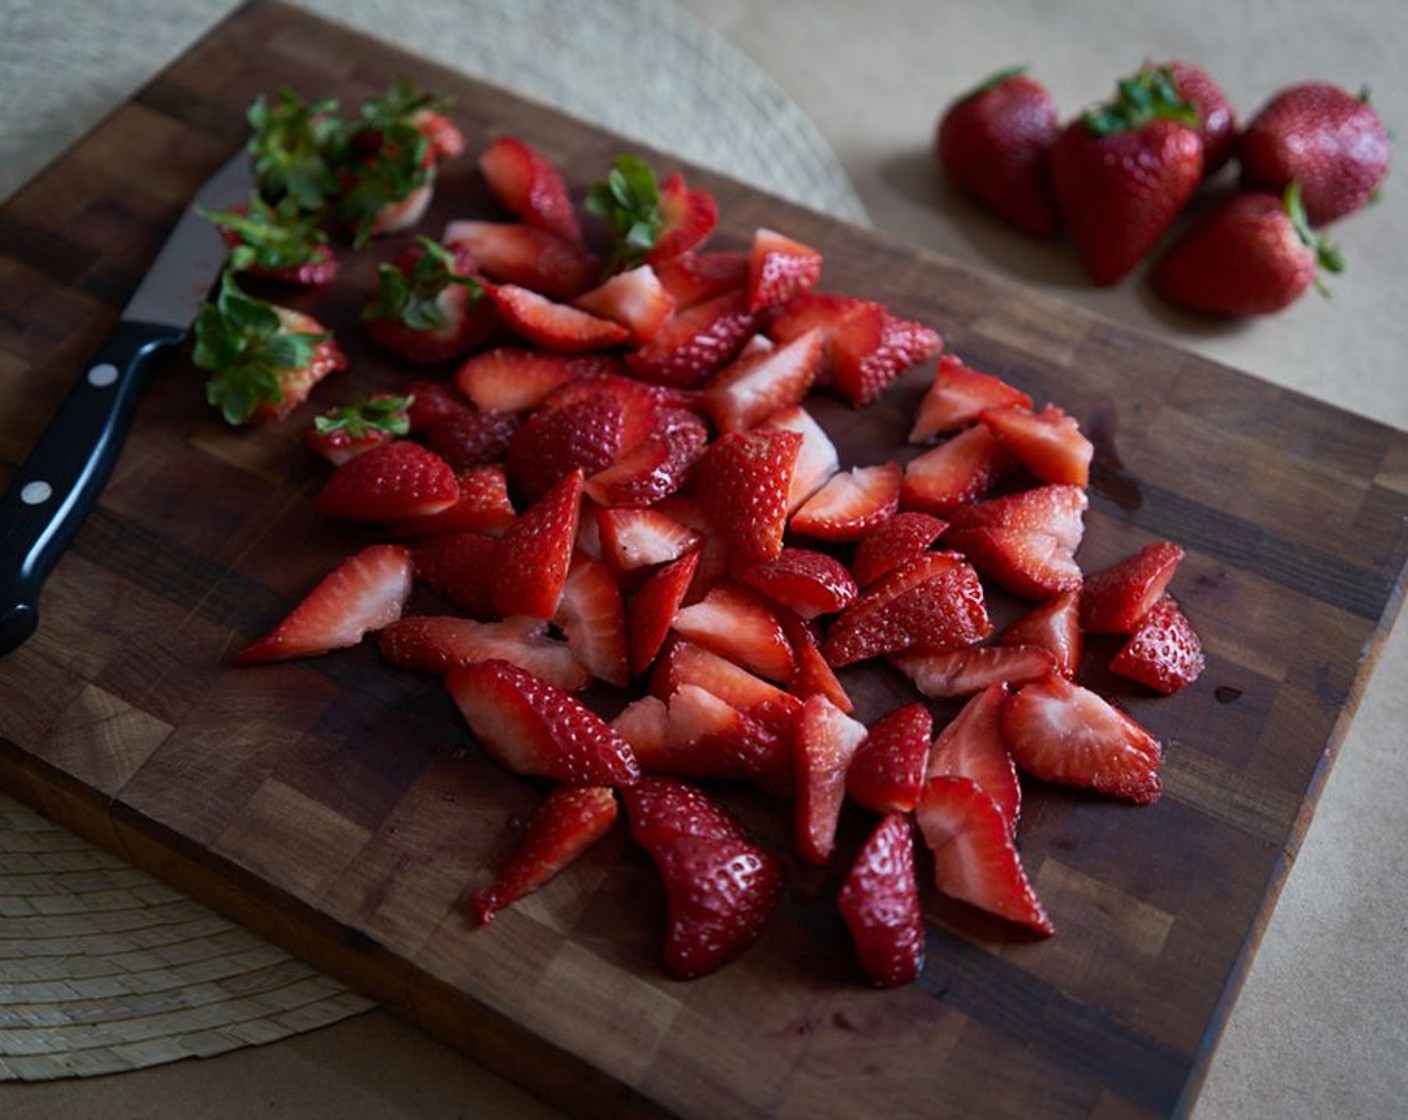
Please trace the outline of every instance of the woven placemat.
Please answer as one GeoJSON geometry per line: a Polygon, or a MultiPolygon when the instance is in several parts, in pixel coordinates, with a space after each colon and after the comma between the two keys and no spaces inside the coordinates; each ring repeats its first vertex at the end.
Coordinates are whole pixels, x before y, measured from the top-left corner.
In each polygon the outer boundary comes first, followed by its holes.
{"type": "MultiPolygon", "coordinates": [[[[316,970],[0,794],[0,1080],[37,1080],[112,1073],[261,1044],[337,1021],[372,1006],[316,970]]],[[[836,158],[818,132],[780,89],[719,35],[662,0],[419,0],[414,6],[365,0],[315,0],[304,7],[657,148],[843,219],[865,222],[865,213],[836,158]],[[640,59],[640,65],[622,69],[621,58],[640,59]]],[[[0,35],[0,97],[28,108],[24,119],[0,121],[0,198],[9,193],[168,62],[227,9],[229,4],[141,0],[111,8],[84,0],[7,0],[0,35]]]]}

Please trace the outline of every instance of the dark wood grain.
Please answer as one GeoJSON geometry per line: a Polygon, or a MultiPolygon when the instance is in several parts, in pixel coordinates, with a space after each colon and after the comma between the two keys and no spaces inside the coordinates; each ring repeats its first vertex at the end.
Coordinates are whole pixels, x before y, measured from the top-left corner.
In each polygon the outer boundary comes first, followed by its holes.
{"type": "MultiPolygon", "coordinates": [[[[885,994],[864,987],[832,901],[839,871],[789,863],[789,888],[773,924],[743,961],[702,982],[671,983],[658,966],[663,897],[647,859],[616,833],[563,876],[480,932],[466,929],[459,903],[502,859],[510,827],[543,793],[484,759],[437,682],[387,670],[369,647],[303,663],[233,671],[228,654],[267,626],[364,534],[318,520],[310,503],[324,470],[299,446],[300,420],[254,434],[227,431],[201,402],[201,380],[182,355],[160,371],[108,491],[45,589],[39,634],[0,664],[0,781],[19,797],[239,919],[576,1114],[604,1116],[1167,1116],[1186,1111],[1403,590],[1408,541],[1408,436],[1252,378],[1013,285],[692,170],[721,200],[720,244],[740,245],[763,223],[824,249],[828,289],[875,297],[942,330],[950,347],[1076,415],[1099,446],[1082,561],[1089,571],[1163,536],[1188,548],[1176,591],[1207,645],[1208,670],[1191,690],[1162,700],[1102,682],[1167,744],[1166,797],[1149,810],[1032,786],[1023,811],[1022,855],[1059,933],[1038,943],[928,893],[928,963],[919,983],[885,994]]],[[[473,152],[496,130],[521,133],[558,161],[577,188],[598,179],[621,140],[278,4],[254,4],[214,32],[0,210],[0,483],[8,478],[126,298],[191,193],[245,137],[244,106],[282,82],[353,105],[403,73],[453,95],[473,152]]],[[[916,369],[864,414],[820,398],[815,409],[850,463],[911,455],[901,439],[931,370],[916,369]]],[[[316,306],[354,354],[353,372],[319,389],[320,404],[404,377],[363,344],[354,317],[386,244],[353,260],[341,285],[316,306]]],[[[445,173],[425,229],[493,210],[469,160],[445,173]]],[[[763,795],[720,791],[764,844],[789,851],[789,814],[763,795]]],[[[903,694],[893,673],[847,673],[863,715],[879,715],[903,694]]],[[[867,822],[847,815],[840,843],[852,851],[867,822]]]]}

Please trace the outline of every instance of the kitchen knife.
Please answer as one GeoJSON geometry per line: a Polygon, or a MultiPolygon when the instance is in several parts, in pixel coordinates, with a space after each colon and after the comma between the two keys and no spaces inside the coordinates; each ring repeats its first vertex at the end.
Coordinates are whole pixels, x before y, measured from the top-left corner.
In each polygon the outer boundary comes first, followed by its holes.
{"type": "Polygon", "coordinates": [[[199,305],[208,297],[228,251],[215,227],[195,209],[226,209],[247,200],[251,186],[248,155],[241,149],[202,186],[173,229],[109,336],[105,339],[0,498],[0,657],[22,644],[36,629],[41,586],[98,498],[115,465],[148,375],[161,353],[187,340],[199,305]]]}

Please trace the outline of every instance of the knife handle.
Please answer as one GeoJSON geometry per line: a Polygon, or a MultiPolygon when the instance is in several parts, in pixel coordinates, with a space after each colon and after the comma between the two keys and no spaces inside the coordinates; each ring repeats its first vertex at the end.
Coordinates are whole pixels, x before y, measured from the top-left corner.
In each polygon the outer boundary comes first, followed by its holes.
{"type": "Polygon", "coordinates": [[[116,463],[152,363],[159,350],[180,343],[188,333],[182,328],[122,320],[103,342],[0,498],[0,657],[23,643],[36,628],[41,586],[95,504],[116,463]]]}

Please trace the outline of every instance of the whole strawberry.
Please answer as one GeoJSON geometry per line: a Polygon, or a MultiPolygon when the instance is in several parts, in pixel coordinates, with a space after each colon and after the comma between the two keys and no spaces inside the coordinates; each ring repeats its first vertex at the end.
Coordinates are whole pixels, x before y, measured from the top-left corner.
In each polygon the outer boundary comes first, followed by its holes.
{"type": "Polygon", "coordinates": [[[1022,231],[1039,236],[1051,236],[1059,229],[1059,217],[1050,185],[1049,152],[1060,130],[1056,104],[1044,86],[1025,75],[1023,66],[997,73],[951,104],[940,118],[935,137],[936,158],[952,182],[1022,231]]]}
{"type": "Polygon", "coordinates": [[[1340,272],[1343,264],[1336,249],[1315,234],[1307,219],[1297,184],[1292,184],[1282,197],[1266,192],[1243,193],[1231,198],[1189,229],[1156,263],[1150,277],[1157,292],[1170,301],[1194,309],[1226,316],[1241,316],[1275,313],[1299,299],[1318,279],[1318,271],[1340,272]]]}
{"type": "Polygon", "coordinates": [[[1381,119],[1367,101],[1367,91],[1356,96],[1328,82],[1306,82],[1281,90],[1253,116],[1240,139],[1238,149],[1244,186],[1280,193],[1293,181],[1300,182],[1305,210],[1312,225],[1319,226],[1356,211],[1369,201],[1387,173],[1390,160],[1390,139],[1381,119]]]}
{"type": "Polygon", "coordinates": [[[1053,187],[1065,226],[1090,277],[1098,284],[1115,284],[1145,257],[1187,201],[1201,180],[1203,161],[1200,121],[1191,104],[1180,96],[1168,70],[1146,70],[1120,80],[1115,99],[1082,115],[1064,129],[1052,149],[1053,187]]]}
{"type": "Polygon", "coordinates": [[[1237,141],[1235,111],[1224,91],[1205,69],[1193,62],[1174,60],[1158,65],[1154,69],[1166,69],[1171,75],[1180,96],[1192,105],[1201,120],[1200,134],[1203,142],[1203,174],[1205,178],[1220,170],[1232,156],[1237,141]]]}

